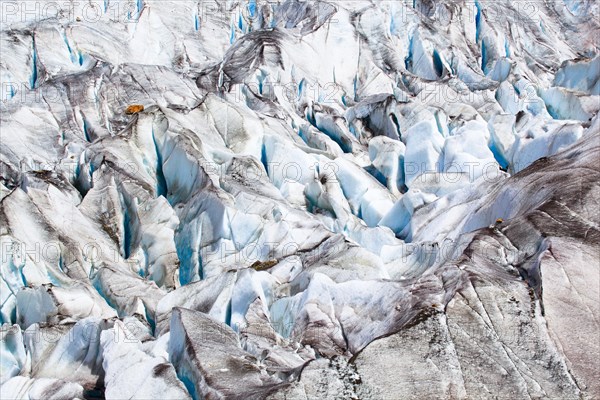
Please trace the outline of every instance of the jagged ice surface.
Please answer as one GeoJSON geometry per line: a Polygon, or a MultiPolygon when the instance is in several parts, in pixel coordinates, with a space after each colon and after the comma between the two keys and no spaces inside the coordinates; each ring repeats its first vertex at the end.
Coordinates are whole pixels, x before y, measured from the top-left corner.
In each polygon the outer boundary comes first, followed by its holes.
{"type": "Polygon", "coordinates": [[[592,1],[333,1],[93,0],[89,2],[3,2],[1,23],[0,272],[0,399],[128,398],[132,399],[541,398],[597,398],[600,394],[600,131],[599,5],[592,1]],[[130,105],[143,105],[142,111],[125,112],[130,105]]]}

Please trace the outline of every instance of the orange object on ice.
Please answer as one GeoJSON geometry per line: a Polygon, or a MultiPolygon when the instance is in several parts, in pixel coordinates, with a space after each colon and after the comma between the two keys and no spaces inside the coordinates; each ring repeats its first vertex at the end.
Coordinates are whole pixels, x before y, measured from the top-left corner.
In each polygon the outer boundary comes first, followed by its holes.
{"type": "Polygon", "coordinates": [[[144,106],[142,105],[131,105],[126,108],[125,113],[128,115],[136,114],[143,111],[144,110],[144,106]]]}

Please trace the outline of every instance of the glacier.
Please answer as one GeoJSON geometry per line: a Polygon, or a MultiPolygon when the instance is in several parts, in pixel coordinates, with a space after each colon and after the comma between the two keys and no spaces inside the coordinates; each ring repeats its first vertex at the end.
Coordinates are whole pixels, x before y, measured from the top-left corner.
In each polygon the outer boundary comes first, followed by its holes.
{"type": "Polygon", "coordinates": [[[0,2],[0,262],[0,399],[291,399],[532,398],[600,398],[600,4],[594,1],[432,0],[154,0],[12,1],[0,2]]]}

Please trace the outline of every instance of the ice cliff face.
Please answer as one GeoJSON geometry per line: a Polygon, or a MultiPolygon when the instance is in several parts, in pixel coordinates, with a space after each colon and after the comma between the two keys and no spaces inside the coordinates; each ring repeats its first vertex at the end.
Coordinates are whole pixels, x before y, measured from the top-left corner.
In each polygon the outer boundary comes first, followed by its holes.
{"type": "Polygon", "coordinates": [[[0,399],[129,398],[191,399],[596,398],[600,396],[600,120],[599,5],[593,1],[262,1],[65,0],[1,2],[0,295],[0,399]]]}

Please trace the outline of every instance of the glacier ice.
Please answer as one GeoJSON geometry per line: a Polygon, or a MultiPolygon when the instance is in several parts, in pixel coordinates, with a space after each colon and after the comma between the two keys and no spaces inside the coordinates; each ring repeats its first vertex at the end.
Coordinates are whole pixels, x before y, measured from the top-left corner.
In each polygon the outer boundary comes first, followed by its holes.
{"type": "Polygon", "coordinates": [[[343,0],[102,0],[63,2],[1,2],[0,124],[0,399],[126,398],[225,399],[402,398],[595,398],[600,396],[599,297],[600,100],[599,7],[594,0],[551,2],[436,0],[395,1],[343,0]]]}

